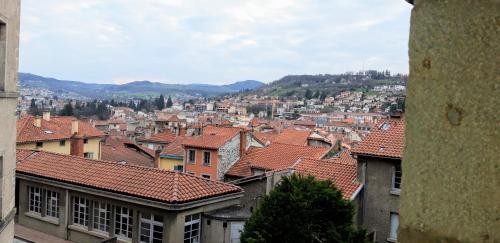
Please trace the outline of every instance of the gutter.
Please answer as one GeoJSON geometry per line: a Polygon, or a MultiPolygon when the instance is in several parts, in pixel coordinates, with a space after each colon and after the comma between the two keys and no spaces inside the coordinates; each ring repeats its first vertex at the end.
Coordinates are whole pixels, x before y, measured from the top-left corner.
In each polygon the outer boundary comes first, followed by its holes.
{"type": "Polygon", "coordinates": [[[351,201],[355,199],[364,187],[364,184],[360,184],[360,185],[356,190],[351,196],[350,199],[351,201]]]}

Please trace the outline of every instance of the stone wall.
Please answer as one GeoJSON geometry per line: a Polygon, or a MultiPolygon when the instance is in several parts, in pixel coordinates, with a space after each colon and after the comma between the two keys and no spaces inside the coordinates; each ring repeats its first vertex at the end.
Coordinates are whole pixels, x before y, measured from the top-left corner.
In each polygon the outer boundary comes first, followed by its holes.
{"type": "Polygon", "coordinates": [[[400,238],[402,242],[500,242],[500,143],[500,130],[499,126],[500,108],[500,68],[500,0],[479,0],[475,1],[443,0],[439,1],[415,0],[411,18],[410,49],[410,72],[406,104],[406,148],[403,165],[403,179],[401,201],[401,211],[400,238]]]}
{"type": "Polygon", "coordinates": [[[224,180],[224,176],[227,171],[240,157],[240,151],[239,153],[240,145],[240,135],[238,134],[231,139],[218,149],[218,155],[217,178],[217,180],[222,181],[224,180]]]}
{"type": "Polygon", "coordinates": [[[14,206],[15,202],[15,163],[16,131],[15,127],[17,99],[18,95],[17,91],[18,57],[19,48],[20,8],[20,0],[0,0],[0,111],[0,178],[0,242],[11,242],[14,234],[14,221],[13,219],[15,212],[14,206]]]}

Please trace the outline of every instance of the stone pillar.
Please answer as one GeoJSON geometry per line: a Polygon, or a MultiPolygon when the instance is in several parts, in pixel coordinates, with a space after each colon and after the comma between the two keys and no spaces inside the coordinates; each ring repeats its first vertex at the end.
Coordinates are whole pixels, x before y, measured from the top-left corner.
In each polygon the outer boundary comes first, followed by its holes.
{"type": "Polygon", "coordinates": [[[403,162],[403,177],[400,214],[401,221],[399,238],[400,242],[500,242],[500,102],[500,0],[415,0],[412,12],[409,49],[410,71],[406,106],[406,149],[403,162]]]}
{"type": "Polygon", "coordinates": [[[19,34],[20,18],[20,4],[19,0],[0,0],[0,129],[0,214],[0,242],[12,242],[14,234],[15,196],[15,164],[16,134],[16,110],[18,93],[17,90],[18,67],[19,34]]]}

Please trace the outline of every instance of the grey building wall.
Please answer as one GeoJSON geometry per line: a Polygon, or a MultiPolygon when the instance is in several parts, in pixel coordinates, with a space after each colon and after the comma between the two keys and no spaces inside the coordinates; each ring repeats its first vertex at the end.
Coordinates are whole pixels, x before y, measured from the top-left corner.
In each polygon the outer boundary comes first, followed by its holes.
{"type": "Polygon", "coordinates": [[[15,116],[18,96],[17,89],[18,61],[19,38],[20,18],[20,0],[0,0],[0,110],[0,128],[0,168],[0,242],[11,242],[14,235],[14,220],[15,210],[14,206],[15,202],[15,170],[16,120],[15,116]]]}
{"type": "Polygon", "coordinates": [[[390,213],[399,213],[399,205],[400,199],[399,195],[391,193],[392,183],[392,176],[393,166],[401,162],[400,160],[386,159],[358,156],[358,174],[360,177],[360,181],[364,182],[364,186],[363,190],[360,194],[362,201],[356,203],[361,211],[357,213],[362,215],[357,217],[361,222],[367,233],[376,232],[376,238],[377,242],[386,242],[389,237],[390,229],[390,213]]]}
{"type": "MultiPolygon", "coordinates": [[[[82,192],[66,188],[20,179],[18,187],[19,193],[19,212],[17,218],[18,223],[27,227],[56,236],[60,238],[76,242],[98,242],[104,239],[114,236],[114,209],[116,206],[125,207],[133,211],[133,221],[132,242],[139,242],[139,233],[140,212],[145,213],[150,213],[162,216],[164,229],[163,234],[163,242],[183,242],[184,236],[184,230],[185,216],[193,214],[203,214],[203,213],[238,204],[238,198],[200,206],[180,211],[175,211],[128,202],[82,192]],[[104,202],[111,205],[111,217],[110,230],[108,234],[85,227],[72,224],[72,206],[71,197],[80,196],[92,201],[104,202]],[[59,212],[60,218],[56,220],[38,216],[28,211],[29,203],[28,186],[34,186],[48,190],[60,192],[59,212]]],[[[89,214],[89,226],[92,226],[93,214],[93,203],[91,203],[89,214]]],[[[201,238],[204,230],[202,227],[200,236],[201,238]]]]}
{"type": "Polygon", "coordinates": [[[239,147],[240,145],[240,135],[238,134],[235,136],[218,149],[218,155],[217,176],[217,180],[221,181],[224,179],[224,175],[229,169],[240,157],[239,147]]]}

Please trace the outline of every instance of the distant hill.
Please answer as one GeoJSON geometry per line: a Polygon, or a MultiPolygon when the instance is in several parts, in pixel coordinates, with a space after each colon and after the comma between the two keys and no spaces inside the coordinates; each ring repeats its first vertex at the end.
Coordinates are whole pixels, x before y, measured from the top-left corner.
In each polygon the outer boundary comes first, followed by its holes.
{"type": "Polygon", "coordinates": [[[320,93],[325,96],[334,95],[346,90],[361,91],[367,91],[378,85],[382,85],[386,84],[391,85],[398,84],[405,85],[407,80],[407,75],[392,75],[388,72],[369,71],[361,73],[329,74],[307,75],[287,75],[278,80],[272,82],[261,86],[249,91],[241,93],[244,95],[247,94],[256,94],[262,96],[293,97],[303,98],[309,89],[311,94],[316,94],[320,93]]]}
{"type": "Polygon", "coordinates": [[[153,96],[161,94],[188,96],[201,96],[208,97],[224,93],[233,93],[245,90],[252,90],[260,87],[264,85],[262,82],[253,80],[239,81],[231,84],[225,85],[193,84],[188,84],[184,85],[178,84],[170,84],[148,81],[136,81],[120,85],[112,84],[102,84],[88,83],[76,81],[62,80],[48,77],[44,77],[29,73],[19,73],[20,86],[30,88],[44,88],[57,93],[74,93],[88,98],[130,97],[153,96]]]}

